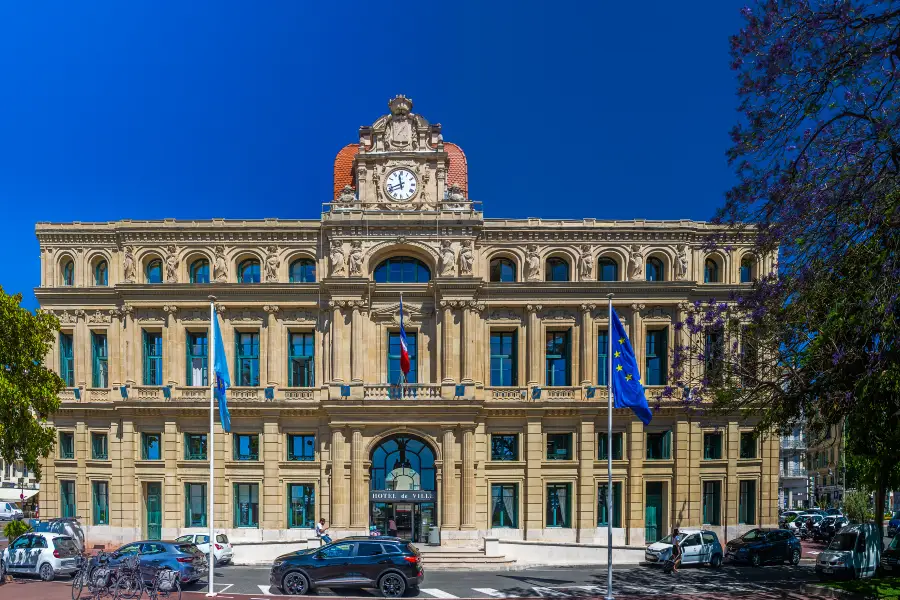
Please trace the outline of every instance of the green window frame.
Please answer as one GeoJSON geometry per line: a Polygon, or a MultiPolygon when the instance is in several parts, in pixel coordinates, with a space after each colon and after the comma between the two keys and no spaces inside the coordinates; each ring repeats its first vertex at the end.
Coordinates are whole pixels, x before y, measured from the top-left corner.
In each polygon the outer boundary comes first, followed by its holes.
{"type": "Polygon", "coordinates": [[[739,455],[741,459],[753,459],[757,458],[757,435],[753,432],[740,432],[740,453],[739,455]]]}
{"type": "Polygon", "coordinates": [[[315,363],[314,359],[315,337],[314,332],[290,332],[289,337],[289,348],[288,365],[289,387],[313,387],[315,383],[314,370],[315,363]]]}
{"type": "Polygon", "coordinates": [[[491,518],[491,528],[518,528],[518,484],[514,483],[503,483],[501,484],[491,484],[491,497],[492,501],[491,518]]]}
{"type": "MultiPolygon", "coordinates": [[[[612,437],[612,460],[624,460],[624,436],[623,432],[613,432],[612,437]]],[[[607,460],[608,442],[607,433],[598,433],[598,460],[607,460]]]]}
{"type": "Polygon", "coordinates": [[[739,524],[748,524],[746,525],[756,524],[756,480],[741,480],[739,483],[739,515],[738,520],[739,524]]]}
{"type": "Polygon", "coordinates": [[[237,461],[259,461],[259,434],[233,434],[233,458],[237,461]]]}
{"type": "Polygon", "coordinates": [[[291,262],[289,269],[289,283],[316,283],[316,264],[314,260],[307,258],[302,258],[291,262]]]}
{"type": "Polygon", "coordinates": [[[104,260],[99,260],[94,267],[94,286],[108,286],[108,263],[104,260]]]}
{"type": "Polygon", "coordinates": [[[547,386],[571,386],[571,338],[569,329],[564,331],[546,331],[545,377],[547,386]]]}
{"type": "Polygon", "coordinates": [[[204,387],[209,385],[208,361],[209,357],[208,336],[207,332],[186,332],[186,379],[187,385],[197,387],[204,387]]]}
{"type": "Polygon", "coordinates": [[[74,374],[73,335],[68,333],[59,333],[60,357],[60,376],[66,387],[74,387],[74,374]]]}
{"type": "Polygon", "coordinates": [[[233,526],[236,528],[258,528],[259,524],[259,485],[255,483],[233,483],[233,526]]]}
{"type": "Polygon", "coordinates": [[[260,372],[259,368],[260,356],[260,337],[258,332],[235,331],[235,374],[237,381],[236,385],[246,387],[258,387],[260,383],[260,372]]]}
{"type": "Polygon", "coordinates": [[[74,432],[59,431],[59,459],[75,459],[74,440],[74,432]]]}
{"type": "Polygon", "coordinates": [[[519,454],[518,441],[519,437],[517,434],[491,434],[491,461],[519,461],[519,454]]]}
{"type": "Polygon", "coordinates": [[[570,528],[572,521],[571,507],[572,503],[571,493],[572,483],[548,483],[546,487],[547,492],[546,511],[546,528],[570,528]]]}
{"type": "Polygon", "coordinates": [[[161,435],[160,433],[141,433],[141,452],[142,460],[161,460],[162,456],[161,435]]]}
{"type": "Polygon", "coordinates": [[[517,367],[517,331],[492,331],[490,335],[490,386],[518,386],[517,367]]]}
{"type": "Polygon", "coordinates": [[[72,518],[77,517],[75,487],[75,481],[69,480],[60,480],[60,487],[61,507],[60,516],[63,518],[72,518]]]}
{"type": "MultiPolygon", "coordinates": [[[[598,489],[597,512],[597,527],[608,527],[607,500],[607,495],[608,483],[598,483],[598,489]]],[[[622,482],[613,481],[613,499],[612,528],[621,528],[622,504],[622,482]]]]}
{"type": "Polygon", "coordinates": [[[107,336],[105,333],[91,332],[92,348],[92,387],[97,388],[105,388],[109,387],[108,367],[108,347],[107,336]]]}
{"type": "Polygon", "coordinates": [[[105,433],[100,433],[92,432],[91,435],[92,459],[97,460],[108,460],[108,435],[105,433]]]}
{"type": "Polygon", "coordinates": [[[92,484],[93,510],[93,525],[109,525],[109,486],[107,481],[94,481],[92,484]]]}
{"type": "Polygon", "coordinates": [[[316,447],[315,440],[315,435],[292,434],[288,436],[288,450],[287,461],[315,461],[315,451],[316,447]]]}
{"type": "Polygon", "coordinates": [[[705,525],[721,525],[721,481],[704,481],[702,489],[702,505],[703,519],[702,523],[705,525]]]}
{"type": "Polygon", "coordinates": [[[74,261],[68,260],[63,267],[63,280],[62,282],[63,286],[74,286],[74,261]]]}
{"type": "Polygon", "coordinates": [[[704,460],[721,460],[723,457],[723,439],[724,437],[722,432],[703,432],[704,460]]]}
{"type": "Polygon", "coordinates": [[[184,483],[185,499],[185,527],[207,527],[207,483],[184,483]]]}
{"type": "Polygon", "coordinates": [[[184,456],[185,460],[208,460],[207,445],[207,434],[203,433],[199,434],[191,433],[184,433],[184,456]]]}
{"type": "Polygon", "coordinates": [[[654,386],[667,385],[668,376],[667,353],[668,328],[649,330],[646,333],[645,350],[646,348],[645,365],[646,381],[648,386],[654,386]]]}
{"type": "MultiPolygon", "coordinates": [[[[399,331],[388,331],[388,353],[387,357],[388,379],[389,384],[398,386],[402,373],[400,362],[401,354],[401,339],[399,331]]],[[[409,371],[405,377],[407,383],[417,383],[417,331],[406,329],[407,347],[407,352],[409,357],[410,367],[409,371]]]]}
{"type": "Polygon", "coordinates": [[[287,485],[287,492],[288,528],[302,528],[307,529],[315,527],[315,488],[313,484],[302,484],[292,483],[287,485]]]}
{"type": "Polygon", "coordinates": [[[646,459],[651,460],[667,460],[671,458],[671,445],[672,431],[666,431],[664,432],[654,432],[646,434],[647,446],[646,459]]]}
{"type": "Polygon", "coordinates": [[[704,367],[707,379],[714,384],[721,382],[722,377],[724,373],[724,337],[722,329],[708,330],[705,336],[704,357],[704,367]]]}
{"type": "Polygon", "coordinates": [[[190,267],[190,283],[195,284],[206,284],[210,283],[209,275],[210,271],[210,264],[208,260],[201,258],[193,262],[190,267]]]}
{"type": "Polygon", "coordinates": [[[154,332],[143,330],[143,356],[144,360],[143,369],[143,385],[154,386],[161,386],[163,383],[163,345],[162,334],[158,332],[154,332]]]}
{"type": "Polygon", "coordinates": [[[547,460],[572,460],[573,456],[573,433],[547,433],[546,454],[547,460]]]}
{"type": "Polygon", "coordinates": [[[608,329],[600,329],[598,332],[597,357],[598,355],[598,367],[597,378],[598,386],[608,386],[609,367],[608,358],[609,344],[608,329]]]}

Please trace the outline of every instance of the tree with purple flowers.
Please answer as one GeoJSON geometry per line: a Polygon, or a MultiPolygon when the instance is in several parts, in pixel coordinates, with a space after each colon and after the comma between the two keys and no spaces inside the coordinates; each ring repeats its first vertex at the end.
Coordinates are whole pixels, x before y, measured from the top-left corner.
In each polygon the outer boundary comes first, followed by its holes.
{"type": "MultiPolygon", "coordinates": [[[[777,271],[756,274],[753,284],[727,302],[696,302],[680,324],[672,362],[672,386],[663,391],[663,398],[680,399],[693,410],[738,411],[755,418],[760,433],[774,432],[802,423],[815,435],[823,435],[828,428],[846,421],[848,452],[870,461],[878,520],[883,512],[885,487],[893,481],[900,442],[900,178],[900,0],[761,0],[752,8],[742,9],[746,24],[731,40],[732,65],[737,74],[741,121],[732,129],[728,158],[739,176],[715,219],[753,237],[755,254],[760,257],[777,256],[777,271]]],[[[725,239],[710,242],[729,252],[725,239]]]]}

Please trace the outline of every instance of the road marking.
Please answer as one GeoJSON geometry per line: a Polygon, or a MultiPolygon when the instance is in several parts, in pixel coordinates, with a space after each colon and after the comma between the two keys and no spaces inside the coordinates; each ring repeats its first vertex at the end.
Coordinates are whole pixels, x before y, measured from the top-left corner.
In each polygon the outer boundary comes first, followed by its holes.
{"type": "Polygon", "coordinates": [[[475,591],[484,594],[488,596],[499,598],[517,598],[520,596],[514,595],[508,595],[495,589],[491,588],[471,588],[475,591]]]}
{"type": "Polygon", "coordinates": [[[436,598],[449,599],[454,599],[459,597],[439,589],[433,588],[424,589],[424,588],[420,590],[427,594],[436,598]]]}
{"type": "Polygon", "coordinates": [[[258,584],[258,587],[262,594],[269,596],[275,595],[270,592],[270,585],[268,585],[258,584]]]}
{"type": "Polygon", "coordinates": [[[594,585],[585,585],[583,586],[570,586],[571,588],[584,590],[592,594],[600,596],[606,593],[606,588],[594,585]]]}
{"type": "Polygon", "coordinates": [[[216,585],[225,585],[225,587],[221,590],[217,592],[217,594],[221,594],[225,592],[229,589],[235,585],[232,583],[230,584],[213,584],[216,585]]]}
{"type": "Polygon", "coordinates": [[[555,589],[548,587],[536,587],[531,588],[541,597],[570,597],[570,595],[555,589]]]}

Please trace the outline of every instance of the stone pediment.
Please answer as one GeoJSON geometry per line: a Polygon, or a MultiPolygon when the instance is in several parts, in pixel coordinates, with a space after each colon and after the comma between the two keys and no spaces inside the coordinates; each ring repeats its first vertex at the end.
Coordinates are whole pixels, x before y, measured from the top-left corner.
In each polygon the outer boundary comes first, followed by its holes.
{"type": "MultiPolygon", "coordinates": [[[[379,306],[372,309],[371,314],[373,320],[382,321],[391,321],[398,325],[400,321],[399,314],[399,302],[379,306]]],[[[422,305],[404,303],[404,322],[419,322],[433,315],[433,310],[424,309],[422,305]]]]}

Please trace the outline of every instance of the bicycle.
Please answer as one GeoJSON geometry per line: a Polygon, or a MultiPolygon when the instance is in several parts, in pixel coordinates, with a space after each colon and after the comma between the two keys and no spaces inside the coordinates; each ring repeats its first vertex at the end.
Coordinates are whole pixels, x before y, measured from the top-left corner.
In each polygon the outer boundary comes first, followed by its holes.
{"type": "Polygon", "coordinates": [[[72,580],[71,600],[79,600],[83,598],[100,598],[113,595],[112,587],[115,580],[115,569],[107,565],[109,555],[101,550],[94,561],[89,553],[83,552],[79,559],[78,569],[72,580]],[[83,594],[86,587],[89,594],[83,594]]]}
{"type": "Polygon", "coordinates": [[[124,558],[117,569],[113,596],[114,600],[137,600],[142,596],[144,589],[144,585],[141,571],[140,556],[135,554],[124,558]]]}
{"type": "Polygon", "coordinates": [[[119,569],[116,580],[114,600],[139,600],[146,591],[149,600],[181,600],[181,590],[180,577],[177,572],[165,567],[141,567],[139,556],[133,556],[125,559],[119,569]]]}

